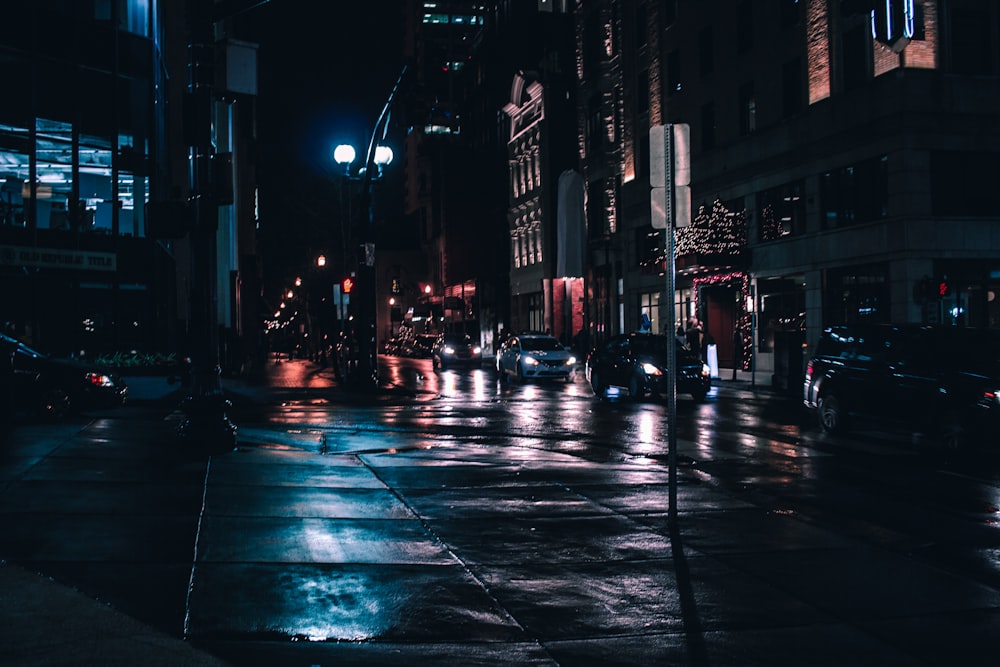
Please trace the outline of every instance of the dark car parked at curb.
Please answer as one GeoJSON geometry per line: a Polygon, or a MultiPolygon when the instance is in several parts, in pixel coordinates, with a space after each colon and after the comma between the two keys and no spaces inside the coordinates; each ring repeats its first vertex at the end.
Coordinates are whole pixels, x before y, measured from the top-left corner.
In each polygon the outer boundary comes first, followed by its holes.
{"type": "Polygon", "coordinates": [[[474,342],[469,334],[459,333],[443,333],[438,336],[432,347],[431,355],[434,370],[444,370],[450,367],[461,366],[479,367],[482,362],[482,351],[480,346],[474,342]]]}
{"type": "Polygon", "coordinates": [[[669,344],[675,345],[677,362],[676,393],[690,394],[697,401],[703,401],[711,388],[710,369],[702,360],[672,337],[654,334],[630,333],[613,337],[593,350],[588,357],[586,365],[586,376],[594,392],[598,397],[605,398],[610,387],[623,387],[632,400],[642,400],[649,396],[664,396],[667,390],[668,376],[667,353],[669,344]]]}
{"type": "Polygon", "coordinates": [[[53,357],[38,351],[11,337],[0,335],[2,347],[13,351],[8,391],[13,401],[11,411],[24,413],[32,416],[55,417],[81,410],[114,407],[125,404],[127,397],[127,386],[121,377],[107,369],[70,359],[53,357]]]}
{"type": "Polygon", "coordinates": [[[975,443],[994,444],[997,438],[1000,383],[1000,331],[944,326],[908,325],[831,326],[824,331],[806,368],[803,390],[803,401],[806,408],[815,412],[820,428],[829,433],[841,432],[866,419],[896,431],[900,429],[929,436],[949,449],[962,449],[975,443]]]}

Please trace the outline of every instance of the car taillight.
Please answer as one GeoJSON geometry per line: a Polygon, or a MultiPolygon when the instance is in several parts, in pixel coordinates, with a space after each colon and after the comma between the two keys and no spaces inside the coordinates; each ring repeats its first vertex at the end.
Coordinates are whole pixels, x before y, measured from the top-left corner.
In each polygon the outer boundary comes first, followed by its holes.
{"type": "Polygon", "coordinates": [[[89,372],[86,377],[87,381],[93,386],[110,386],[114,384],[110,376],[104,374],[89,372]]]}
{"type": "Polygon", "coordinates": [[[806,380],[810,380],[813,373],[813,361],[810,360],[807,364],[806,369],[806,380]]]}
{"type": "Polygon", "coordinates": [[[998,392],[995,390],[985,390],[983,396],[983,403],[986,405],[996,405],[1000,404],[1000,397],[998,397],[998,392]]]}

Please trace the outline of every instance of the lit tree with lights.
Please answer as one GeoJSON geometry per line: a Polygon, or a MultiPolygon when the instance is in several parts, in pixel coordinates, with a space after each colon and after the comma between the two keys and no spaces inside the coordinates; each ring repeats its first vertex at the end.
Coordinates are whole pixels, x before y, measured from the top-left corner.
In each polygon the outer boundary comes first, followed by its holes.
{"type": "MultiPolygon", "coordinates": [[[[731,211],[717,198],[710,208],[703,205],[694,217],[690,226],[678,229],[676,235],[676,255],[681,256],[685,255],[708,256],[727,256],[739,257],[745,251],[747,242],[746,210],[731,211]]],[[[693,280],[695,300],[699,293],[698,287],[709,285],[728,285],[738,288],[741,297],[740,304],[746,304],[749,293],[750,282],[748,274],[742,271],[696,277],[693,280]]],[[[752,352],[752,328],[751,315],[743,310],[738,317],[736,323],[737,333],[741,341],[741,357],[743,369],[748,371],[752,352]]]]}

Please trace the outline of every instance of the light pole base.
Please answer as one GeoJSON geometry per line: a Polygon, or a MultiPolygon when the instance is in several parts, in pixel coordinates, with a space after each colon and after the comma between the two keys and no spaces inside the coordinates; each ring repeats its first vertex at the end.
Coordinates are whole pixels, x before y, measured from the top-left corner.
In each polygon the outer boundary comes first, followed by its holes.
{"type": "Polygon", "coordinates": [[[187,416],[178,428],[177,435],[183,442],[211,453],[222,453],[235,450],[237,443],[236,433],[237,427],[227,418],[226,411],[231,406],[231,402],[224,398],[221,393],[186,398],[182,407],[187,416]]]}

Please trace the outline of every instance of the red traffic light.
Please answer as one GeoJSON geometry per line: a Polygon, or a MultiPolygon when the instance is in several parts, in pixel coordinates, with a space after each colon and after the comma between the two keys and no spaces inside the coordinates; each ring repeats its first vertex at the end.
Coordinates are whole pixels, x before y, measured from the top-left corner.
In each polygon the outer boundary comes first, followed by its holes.
{"type": "Polygon", "coordinates": [[[949,283],[945,280],[941,280],[938,284],[938,296],[942,297],[949,296],[951,291],[949,283]]]}
{"type": "Polygon", "coordinates": [[[341,286],[342,286],[342,292],[345,294],[350,294],[354,286],[354,282],[352,278],[347,277],[343,279],[341,286]]]}

